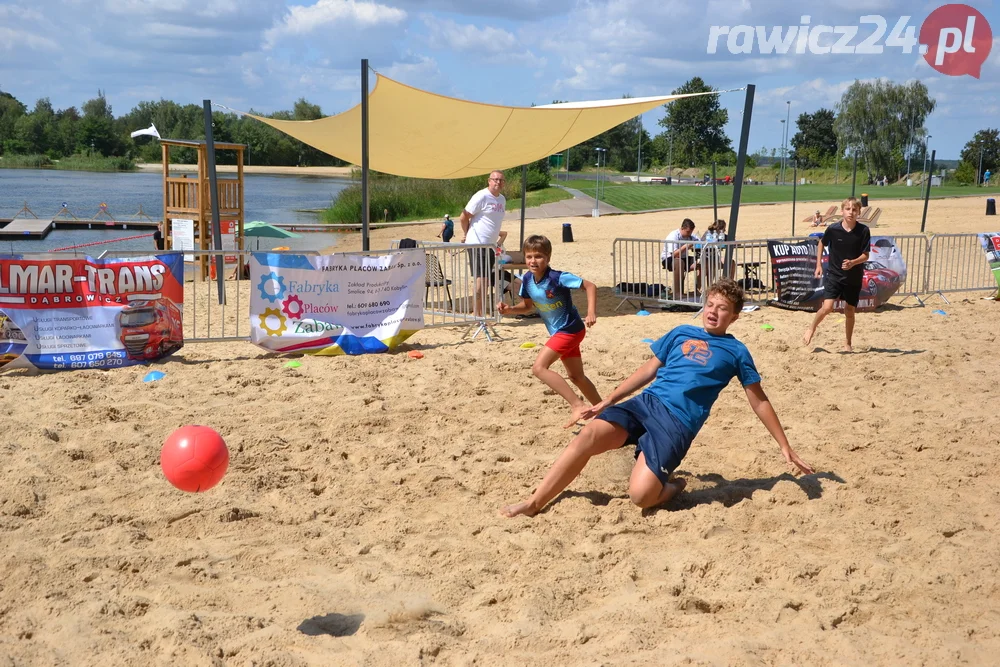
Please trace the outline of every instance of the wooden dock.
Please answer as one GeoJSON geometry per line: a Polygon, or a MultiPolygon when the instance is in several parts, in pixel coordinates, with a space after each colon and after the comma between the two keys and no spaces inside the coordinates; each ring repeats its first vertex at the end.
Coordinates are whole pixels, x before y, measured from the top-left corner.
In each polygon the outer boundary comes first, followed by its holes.
{"type": "Polygon", "coordinates": [[[19,218],[5,223],[0,220],[0,239],[7,240],[40,240],[46,238],[53,227],[53,219],[27,219],[19,218]]]}
{"type": "Polygon", "coordinates": [[[131,221],[111,220],[80,220],[56,218],[48,219],[17,218],[13,219],[0,219],[0,240],[40,240],[46,238],[51,231],[57,229],[87,229],[154,230],[159,222],[144,220],[131,221]]]}

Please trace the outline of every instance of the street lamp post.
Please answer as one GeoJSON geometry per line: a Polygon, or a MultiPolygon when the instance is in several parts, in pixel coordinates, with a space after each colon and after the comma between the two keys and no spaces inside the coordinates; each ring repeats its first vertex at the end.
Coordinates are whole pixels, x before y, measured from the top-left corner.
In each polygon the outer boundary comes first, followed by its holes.
{"type": "Polygon", "coordinates": [[[914,120],[911,111],[911,117],[910,132],[908,144],[907,157],[907,178],[910,179],[910,171],[913,142],[914,120]]]}
{"type": "Polygon", "coordinates": [[[785,170],[787,167],[787,157],[788,151],[787,149],[790,142],[790,101],[786,101],[787,108],[786,115],[785,132],[786,136],[785,149],[785,155],[784,166],[782,170],[782,184],[785,185],[785,170]]]}
{"type": "Polygon", "coordinates": [[[641,158],[642,130],[642,125],[641,116],[639,117],[638,132],[638,143],[637,166],[637,174],[636,183],[640,184],[641,158]]]}
{"type": "MultiPolygon", "coordinates": [[[[927,172],[927,165],[929,158],[929,141],[933,136],[928,134],[925,140],[924,172],[927,172]]],[[[926,183],[926,189],[929,194],[930,190],[930,186],[931,174],[927,173],[926,177],[925,175],[926,183]]]]}
{"type": "Polygon", "coordinates": [[[601,174],[601,153],[607,151],[603,148],[598,147],[594,149],[597,153],[597,181],[595,191],[595,208],[593,217],[599,217],[600,213],[599,205],[601,174]]]}
{"type": "Polygon", "coordinates": [[[976,186],[982,185],[982,165],[984,144],[980,140],[980,154],[979,163],[977,171],[976,186]]]}
{"type": "Polygon", "coordinates": [[[668,167],[668,182],[672,182],[672,153],[673,137],[673,133],[671,130],[669,137],[668,167]]]}
{"type": "Polygon", "coordinates": [[[785,153],[785,136],[787,128],[786,126],[786,122],[783,118],[780,122],[782,127],[782,138],[780,162],[779,175],[782,185],[784,182],[785,153]]]}

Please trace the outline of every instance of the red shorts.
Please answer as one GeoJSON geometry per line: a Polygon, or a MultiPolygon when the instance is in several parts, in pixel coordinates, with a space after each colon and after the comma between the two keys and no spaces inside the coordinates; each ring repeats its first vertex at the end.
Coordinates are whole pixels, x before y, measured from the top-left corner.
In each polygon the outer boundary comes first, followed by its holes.
{"type": "Polygon", "coordinates": [[[586,329],[583,329],[576,333],[571,333],[557,332],[546,342],[545,346],[560,354],[560,359],[575,358],[581,357],[580,344],[584,340],[586,333],[586,329]]]}

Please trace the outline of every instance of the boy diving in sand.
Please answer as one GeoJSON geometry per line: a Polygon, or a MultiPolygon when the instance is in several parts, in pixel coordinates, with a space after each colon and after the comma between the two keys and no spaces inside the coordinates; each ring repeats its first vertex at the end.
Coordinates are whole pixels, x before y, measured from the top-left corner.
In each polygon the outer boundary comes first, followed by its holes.
{"type": "Polygon", "coordinates": [[[815,471],[791,449],[779,420],[760,383],[761,379],[746,346],[725,331],[739,317],[743,303],[743,290],[731,279],[721,279],[710,288],[702,316],[703,328],[687,325],[678,326],[651,345],[654,356],[641,366],[606,398],[584,412],[582,418],[593,418],[563,451],[529,499],[502,508],[501,513],[509,517],[521,515],[534,516],[574,480],[593,456],[630,444],[636,444],[636,461],[629,480],[629,497],[639,508],[650,508],[669,502],[684,488],[686,482],[673,476],[723,388],[735,377],[739,378],[752,409],[778,444],[786,461],[806,475],[815,471]],[[643,393],[619,404],[620,400],[653,381],[643,393]]]}
{"type": "Polygon", "coordinates": [[[523,251],[529,272],[524,275],[520,291],[521,302],[512,307],[501,301],[498,305],[498,312],[502,315],[526,314],[536,308],[551,336],[537,357],[532,367],[533,374],[565,399],[571,405],[572,417],[566,427],[572,426],[588,408],[587,404],[576,394],[563,377],[549,368],[557,359],[562,361],[570,380],[577,386],[592,405],[600,402],[601,398],[593,383],[584,373],[580,345],[586,334],[586,329],[596,323],[597,288],[594,284],[570,273],[554,270],[549,265],[552,252],[551,242],[545,236],[533,235],[524,240],[523,251]],[[588,305],[586,318],[581,318],[572,301],[571,290],[581,288],[586,292],[588,305]]]}

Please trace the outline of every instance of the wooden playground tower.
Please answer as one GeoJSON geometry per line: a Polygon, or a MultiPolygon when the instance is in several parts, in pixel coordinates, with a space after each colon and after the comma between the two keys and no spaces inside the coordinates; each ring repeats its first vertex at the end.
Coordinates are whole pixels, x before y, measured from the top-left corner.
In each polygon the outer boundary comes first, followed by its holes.
{"type": "MultiPolygon", "coordinates": [[[[208,154],[206,141],[202,140],[161,139],[163,176],[163,233],[166,249],[172,250],[172,219],[194,219],[196,249],[209,250],[212,246],[210,183],[208,169],[208,154]],[[193,179],[187,173],[170,174],[170,147],[189,148],[197,150],[197,171],[193,179]]],[[[231,150],[236,152],[237,178],[223,178],[217,174],[218,203],[220,223],[224,230],[231,222],[235,227],[236,247],[242,251],[244,244],[244,186],[243,157],[246,146],[242,144],[215,142],[215,150],[231,150]]],[[[209,275],[209,256],[202,255],[197,259],[200,269],[197,274],[203,279],[209,275]]]]}

